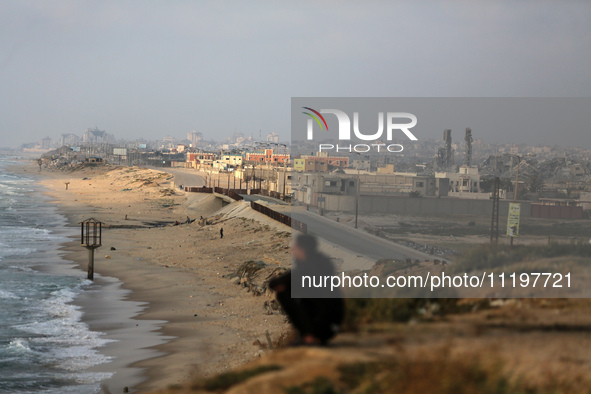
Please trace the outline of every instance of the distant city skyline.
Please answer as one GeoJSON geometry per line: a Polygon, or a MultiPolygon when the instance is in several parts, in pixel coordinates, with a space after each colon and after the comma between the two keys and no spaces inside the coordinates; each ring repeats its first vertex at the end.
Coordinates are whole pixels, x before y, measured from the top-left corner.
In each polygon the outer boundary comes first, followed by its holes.
{"type": "MultiPolygon", "coordinates": [[[[282,142],[290,139],[290,99],[296,97],[591,97],[591,3],[576,1],[509,2],[505,1],[467,3],[461,1],[415,2],[311,3],[173,2],[151,1],[130,4],[116,1],[7,1],[0,2],[0,146],[12,147],[63,134],[82,135],[87,128],[97,127],[118,138],[155,140],[169,135],[182,140],[191,131],[203,132],[203,138],[221,140],[237,131],[256,138],[275,132],[282,142]]],[[[500,130],[494,135],[480,135],[474,127],[474,137],[492,143],[591,147],[591,130],[518,134],[510,130],[500,130]]],[[[440,139],[444,126],[425,132],[422,138],[440,139]]]]}

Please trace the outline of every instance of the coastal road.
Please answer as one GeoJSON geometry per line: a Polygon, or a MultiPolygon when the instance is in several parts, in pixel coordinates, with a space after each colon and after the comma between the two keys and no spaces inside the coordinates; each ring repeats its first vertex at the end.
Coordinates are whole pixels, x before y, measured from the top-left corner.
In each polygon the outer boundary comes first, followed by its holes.
{"type": "Polygon", "coordinates": [[[384,239],[367,233],[363,230],[351,228],[344,224],[339,223],[308,211],[303,207],[274,206],[273,209],[307,224],[308,233],[316,236],[328,242],[353,252],[357,254],[373,260],[388,259],[403,259],[408,258],[424,260],[435,258],[429,255],[384,239]]]}
{"type": "MultiPolygon", "coordinates": [[[[254,195],[243,195],[246,201],[262,200],[273,205],[273,209],[307,224],[308,233],[312,234],[330,243],[359,255],[373,260],[388,259],[403,259],[408,258],[424,260],[435,258],[429,255],[370,234],[360,229],[354,229],[344,224],[339,223],[308,211],[303,207],[288,205],[281,201],[270,197],[254,195]]],[[[186,169],[158,168],[174,176],[175,185],[195,186],[199,187],[205,185],[205,179],[194,170],[186,169]]]]}
{"type": "Polygon", "coordinates": [[[266,196],[258,195],[253,195],[241,194],[245,201],[256,201],[254,202],[261,200],[271,205],[280,205],[289,206],[289,204],[281,200],[266,196]]]}
{"type": "Polygon", "coordinates": [[[196,173],[196,170],[192,169],[176,168],[160,168],[155,167],[151,168],[168,173],[174,176],[174,181],[176,186],[182,185],[187,186],[192,186],[199,187],[205,185],[205,181],[204,177],[196,173]]]}

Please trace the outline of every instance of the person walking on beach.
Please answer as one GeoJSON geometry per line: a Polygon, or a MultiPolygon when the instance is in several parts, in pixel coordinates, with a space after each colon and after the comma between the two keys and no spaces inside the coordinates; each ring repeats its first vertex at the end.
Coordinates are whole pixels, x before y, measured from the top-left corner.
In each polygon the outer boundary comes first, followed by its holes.
{"type": "Polygon", "coordinates": [[[220,237],[222,240],[223,236],[223,228],[221,228],[220,231],[220,237]]]}
{"type": "Polygon", "coordinates": [[[292,277],[294,284],[301,283],[302,276],[332,276],[335,272],[331,262],[328,258],[317,250],[317,240],[313,236],[302,234],[297,237],[292,246],[292,253],[295,265],[294,269],[279,277],[272,279],[269,283],[269,287],[276,292],[276,297],[296,331],[298,335],[292,344],[296,346],[302,345],[306,346],[325,345],[336,335],[344,319],[344,302],[341,291],[332,291],[325,287],[298,290],[305,290],[307,295],[314,298],[292,298],[292,277]]]}

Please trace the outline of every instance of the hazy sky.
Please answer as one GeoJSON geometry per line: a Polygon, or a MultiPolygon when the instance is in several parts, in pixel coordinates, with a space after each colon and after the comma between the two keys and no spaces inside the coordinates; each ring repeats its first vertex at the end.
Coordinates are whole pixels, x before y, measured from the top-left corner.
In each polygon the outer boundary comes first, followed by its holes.
{"type": "MultiPolygon", "coordinates": [[[[62,133],[82,134],[86,128],[96,126],[118,137],[155,139],[170,135],[183,139],[188,131],[196,130],[218,140],[236,131],[254,135],[278,132],[287,141],[290,131],[290,100],[292,96],[527,96],[562,96],[591,97],[591,1],[461,1],[335,2],[81,1],[0,1],[0,146],[14,146],[48,136],[56,138],[62,133]]],[[[591,146],[591,131],[540,135],[536,143],[591,146]]],[[[483,136],[473,129],[474,137],[493,142],[531,142],[533,137],[500,132],[493,136],[483,136]]],[[[427,137],[440,138],[443,127],[427,137]]]]}

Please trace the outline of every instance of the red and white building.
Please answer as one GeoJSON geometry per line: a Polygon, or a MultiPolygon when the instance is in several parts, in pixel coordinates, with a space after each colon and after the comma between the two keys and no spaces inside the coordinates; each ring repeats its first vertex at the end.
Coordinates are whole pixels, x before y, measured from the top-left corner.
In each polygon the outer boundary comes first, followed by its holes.
{"type": "Polygon", "coordinates": [[[187,155],[186,161],[189,162],[193,163],[193,166],[196,167],[196,165],[203,164],[210,164],[217,158],[215,153],[201,152],[188,152],[187,155]]]}
{"type": "Polygon", "coordinates": [[[273,149],[265,149],[264,151],[254,152],[246,152],[246,162],[252,162],[268,164],[280,164],[289,163],[289,154],[278,154],[274,153],[273,149]]]}

